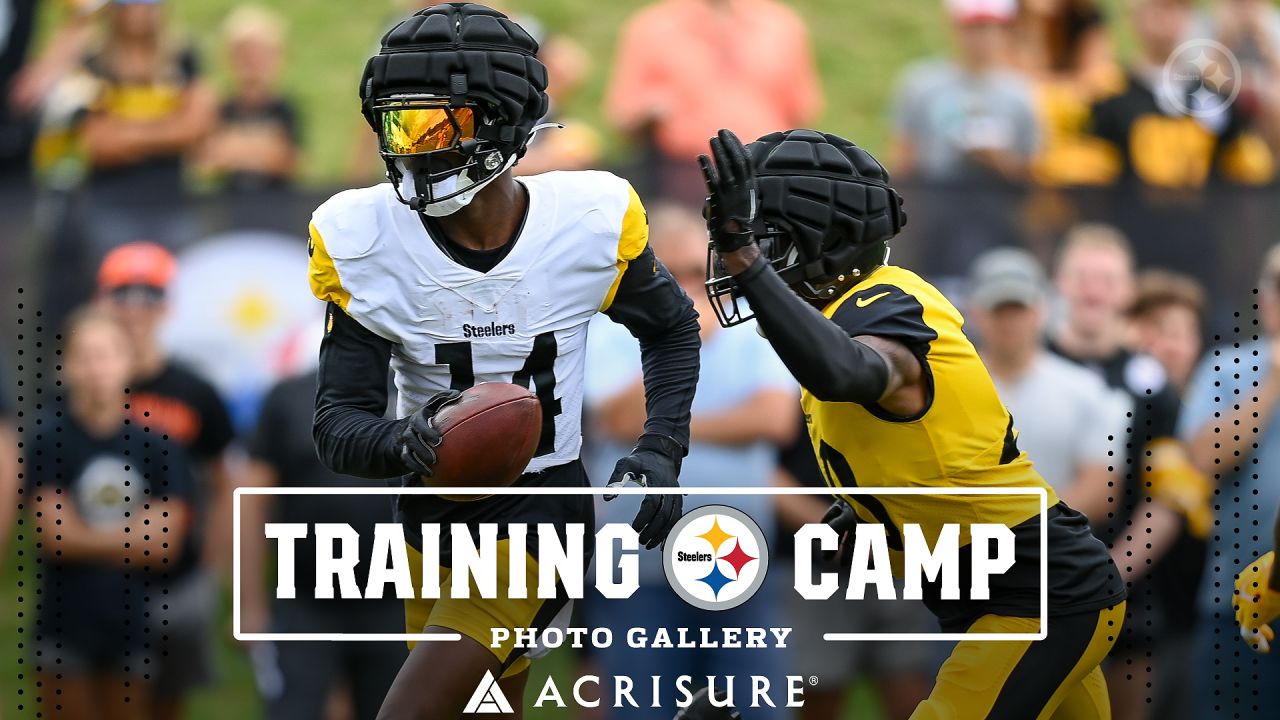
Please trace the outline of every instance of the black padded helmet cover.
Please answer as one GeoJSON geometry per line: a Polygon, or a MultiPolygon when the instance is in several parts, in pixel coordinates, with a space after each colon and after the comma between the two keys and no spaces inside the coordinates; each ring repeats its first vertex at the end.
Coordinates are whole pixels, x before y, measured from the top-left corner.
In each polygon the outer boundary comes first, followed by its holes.
{"type": "Polygon", "coordinates": [[[401,94],[431,94],[449,97],[457,107],[471,100],[498,117],[477,128],[477,136],[492,142],[507,154],[522,151],[535,124],[548,112],[549,102],[546,92],[548,80],[546,69],[536,56],[538,44],[529,33],[501,12],[476,3],[444,3],[421,10],[392,28],[382,39],[380,52],[368,61],[361,81],[360,94],[365,119],[377,129],[371,108],[374,101],[401,94]]]}
{"type": "Polygon", "coordinates": [[[843,137],[802,129],[768,134],[748,146],[758,178],[759,198],[759,219],[782,233],[769,239],[786,247],[761,247],[767,257],[777,260],[795,250],[794,260],[802,277],[783,277],[790,283],[802,280],[812,285],[828,284],[856,269],[863,275],[883,262],[887,241],[899,233],[906,220],[900,196],[888,185],[889,174],[874,157],[843,137]]]}

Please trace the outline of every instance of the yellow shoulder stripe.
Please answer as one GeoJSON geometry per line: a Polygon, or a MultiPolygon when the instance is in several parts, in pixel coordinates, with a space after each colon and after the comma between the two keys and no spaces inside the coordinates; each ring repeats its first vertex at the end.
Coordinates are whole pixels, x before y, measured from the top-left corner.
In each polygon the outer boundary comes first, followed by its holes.
{"type": "Polygon", "coordinates": [[[309,241],[308,245],[309,263],[308,277],[311,290],[319,300],[336,303],[346,312],[351,298],[351,294],[343,288],[336,267],[325,246],[324,241],[315,224],[311,223],[309,227],[309,241]]]}
{"type": "Polygon", "coordinates": [[[622,221],[617,252],[617,276],[608,291],[600,309],[602,313],[611,306],[623,276],[630,262],[640,255],[648,245],[649,231],[647,213],[638,195],[632,186],[628,185],[629,195],[629,203],[622,221]]]}

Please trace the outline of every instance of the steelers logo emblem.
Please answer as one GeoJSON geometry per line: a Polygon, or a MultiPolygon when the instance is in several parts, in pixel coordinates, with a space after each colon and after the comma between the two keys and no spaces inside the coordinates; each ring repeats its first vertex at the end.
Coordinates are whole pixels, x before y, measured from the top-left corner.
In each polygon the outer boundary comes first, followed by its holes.
{"type": "Polygon", "coordinates": [[[1162,109],[1206,120],[1220,117],[1236,100],[1241,90],[1243,75],[1239,60],[1225,45],[1213,40],[1199,38],[1186,41],[1176,48],[1164,65],[1156,95],[1162,109]]]}
{"type": "Polygon", "coordinates": [[[677,595],[694,607],[715,611],[731,609],[745,603],[759,590],[765,578],[768,564],[768,550],[764,533],[750,517],[736,509],[719,504],[697,508],[684,515],[671,532],[664,546],[663,561],[667,580],[677,595]]]}

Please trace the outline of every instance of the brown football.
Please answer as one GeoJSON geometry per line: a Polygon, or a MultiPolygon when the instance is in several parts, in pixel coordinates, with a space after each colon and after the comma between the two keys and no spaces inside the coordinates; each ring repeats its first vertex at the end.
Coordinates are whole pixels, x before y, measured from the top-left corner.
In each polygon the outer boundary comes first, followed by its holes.
{"type": "MultiPolygon", "coordinates": [[[[426,480],[426,486],[449,487],[499,487],[512,485],[522,473],[537,449],[542,429],[541,407],[535,395],[523,386],[505,383],[482,383],[464,391],[456,401],[444,407],[435,415],[434,422],[442,436],[432,477],[426,480]]],[[[446,499],[468,501],[480,499],[480,495],[445,495],[446,499]]]]}

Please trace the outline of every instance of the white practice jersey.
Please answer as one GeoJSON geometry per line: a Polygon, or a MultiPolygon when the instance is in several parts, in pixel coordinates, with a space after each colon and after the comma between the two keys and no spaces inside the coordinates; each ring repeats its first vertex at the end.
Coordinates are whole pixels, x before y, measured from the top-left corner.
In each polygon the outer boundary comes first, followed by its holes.
{"type": "Polygon", "coordinates": [[[517,179],[529,190],[527,217],[510,252],[486,274],[452,261],[429,235],[418,214],[399,202],[390,183],[340,193],[315,210],[311,227],[310,283],[317,298],[336,303],[364,328],[394,344],[391,364],[399,396],[397,417],[408,416],[438,391],[486,382],[517,383],[537,393],[545,423],[539,448],[526,473],[576,460],[580,452],[585,344],[589,319],[609,307],[626,266],[646,248],[648,237],[647,218],[637,195],[626,181],[605,171],[551,172],[517,179]]]}

